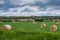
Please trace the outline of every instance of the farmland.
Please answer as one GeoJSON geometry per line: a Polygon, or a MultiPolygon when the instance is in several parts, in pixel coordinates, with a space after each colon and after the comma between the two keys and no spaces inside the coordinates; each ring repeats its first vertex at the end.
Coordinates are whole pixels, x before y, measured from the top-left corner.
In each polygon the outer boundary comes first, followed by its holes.
{"type": "Polygon", "coordinates": [[[0,40],[60,40],[60,25],[55,24],[57,23],[55,22],[44,22],[47,26],[47,27],[43,29],[41,27],[40,29],[41,22],[36,22],[36,24],[34,24],[30,21],[26,21],[24,22],[14,22],[16,23],[10,22],[0,22],[0,27],[1,27],[6,24],[8,24],[12,26],[12,30],[10,31],[1,31],[0,34],[0,40]],[[52,25],[56,25],[59,26],[57,28],[59,29],[55,32],[50,32],[50,26],[52,25]]]}

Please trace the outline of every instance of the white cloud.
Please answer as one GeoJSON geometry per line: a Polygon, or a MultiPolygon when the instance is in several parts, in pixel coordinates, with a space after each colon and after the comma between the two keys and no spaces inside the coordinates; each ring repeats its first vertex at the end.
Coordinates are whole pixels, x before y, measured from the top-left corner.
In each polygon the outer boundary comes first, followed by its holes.
{"type": "Polygon", "coordinates": [[[18,12],[24,11],[27,12],[29,12],[25,10],[27,9],[31,12],[38,12],[39,10],[40,9],[36,6],[28,6],[30,5],[22,7],[13,8],[9,8],[10,13],[11,12],[15,12],[13,11],[18,12]]]}
{"type": "Polygon", "coordinates": [[[36,0],[42,2],[43,3],[47,3],[51,0],[36,0]]]}
{"type": "Polygon", "coordinates": [[[49,6],[45,7],[45,10],[43,7],[43,10],[49,11],[58,10],[58,9],[60,6],[51,6],[47,5],[49,6]]]}
{"type": "Polygon", "coordinates": [[[9,0],[11,4],[18,5],[22,5],[29,4],[36,3],[34,2],[39,1],[43,3],[47,3],[51,0],[9,0]]]}
{"type": "Polygon", "coordinates": [[[0,12],[0,16],[32,16],[30,15],[39,16],[60,16],[60,10],[55,10],[51,11],[45,11],[33,12],[0,12]]]}
{"type": "Polygon", "coordinates": [[[10,2],[11,3],[17,5],[22,5],[35,2],[35,0],[9,0],[10,2]]]}
{"type": "Polygon", "coordinates": [[[60,10],[56,10],[55,7],[52,7],[52,6],[47,7],[45,11],[39,11],[39,7],[38,6],[29,6],[29,5],[23,7],[17,7],[17,8],[9,8],[9,10],[7,12],[3,12],[3,10],[2,11],[0,11],[0,16],[31,16],[31,15],[35,15],[35,16],[60,16],[60,10]],[[26,11],[26,12],[24,11],[25,9],[29,9],[29,11],[31,11],[31,12],[26,11]],[[23,11],[23,12],[22,12],[23,11]]]}
{"type": "MultiPolygon", "coordinates": [[[[59,15],[60,15],[60,10],[56,10],[55,7],[56,6],[46,6],[48,7],[44,10],[46,11],[40,11],[38,10],[42,9],[37,6],[32,6],[28,5],[26,6],[13,8],[9,8],[8,12],[6,12],[0,11],[0,16],[29,16],[33,15],[38,16],[46,16],[44,15],[48,16],[51,15],[49,16],[53,15],[51,16],[56,15],[54,16],[59,15]],[[30,12],[26,11],[27,8],[30,12]],[[22,13],[22,11],[23,11],[23,12],[22,13]]],[[[14,4],[22,5],[30,3],[34,3],[35,1],[39,1],[45,3],[46,3],[50,0],[10,0],[11,3],[14,4]]]]}
{"type": "MultiPolygon", "coordinates": [[[[42,13],[40,12],[1,12],[0,16],[1,15],[2,16],[29,16],[33,15],[38,16],[36,15],[40,16],[42,15],[42,13]]],[[[44,14],[46,13],[43,13],[43,15],[44,14]]]]}
{"type": "Polygon", "coordinates": [[[0,4],[4,4],[4,0],[0,0],[0,4]]]}
{"type": "Polygon", "coordinates": [[[54,10],[55,14],[59,14],[60,16],[60,10],[54,10]]]}
{"type": "Polygon", "coordinates": [[[47,6],[46,11],[51,11],[55,9],[52,7],[48,7],[47,6]]]}

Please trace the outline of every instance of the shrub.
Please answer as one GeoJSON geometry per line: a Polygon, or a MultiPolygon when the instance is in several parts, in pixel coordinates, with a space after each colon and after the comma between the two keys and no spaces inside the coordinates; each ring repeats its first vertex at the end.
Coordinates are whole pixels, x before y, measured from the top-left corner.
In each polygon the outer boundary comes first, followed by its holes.
{"type": "Polygon", "coordinates": [[[37,18],[33,20],[40,22],[43,22],[45,20],[42,18],[37,18]]]}

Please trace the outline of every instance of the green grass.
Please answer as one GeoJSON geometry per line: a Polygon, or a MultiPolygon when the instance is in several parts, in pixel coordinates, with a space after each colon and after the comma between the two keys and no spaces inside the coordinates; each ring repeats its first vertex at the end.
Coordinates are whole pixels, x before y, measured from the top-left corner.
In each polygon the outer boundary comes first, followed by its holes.
{"type": "Polygon", "coordinates": [[[57,22],[43,22],[47,24],[47,27],[43,29],[41,27],[40,29],[41,22],[36,22],[38,23],[34,24],[31,22],[14,22],[16,23],[10,22],[1,22],[0,25],[0,27],[6,24],[8,24],[12,26],[12,30],[10,31],[0,31],[0,40],[60,40],[60,25],[57,25],[58,26],[58,30],[55,32],[50,32],[49,28],[50,28],[51,25],[56,25],[56,23],[57,22]]]}

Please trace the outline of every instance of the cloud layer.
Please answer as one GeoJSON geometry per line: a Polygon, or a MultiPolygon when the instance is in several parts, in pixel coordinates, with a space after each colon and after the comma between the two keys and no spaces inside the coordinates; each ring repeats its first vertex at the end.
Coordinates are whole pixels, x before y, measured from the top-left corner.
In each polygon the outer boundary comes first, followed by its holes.
{"type": "Polygon", "coordinates": [[[60,16],[60,1],[58,0],[0,0],[0,16],[29,16],[33,15],[38,16],[60,16]]]}
{"type": "Polygon", "coordinates": [[[2,0],[0,0],[0,6],[2,3],[2,6],[5,2],[2,0]]]}

